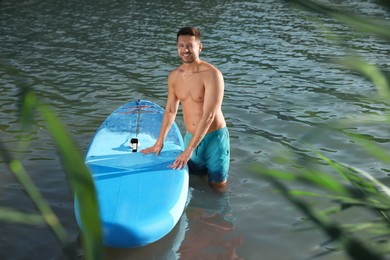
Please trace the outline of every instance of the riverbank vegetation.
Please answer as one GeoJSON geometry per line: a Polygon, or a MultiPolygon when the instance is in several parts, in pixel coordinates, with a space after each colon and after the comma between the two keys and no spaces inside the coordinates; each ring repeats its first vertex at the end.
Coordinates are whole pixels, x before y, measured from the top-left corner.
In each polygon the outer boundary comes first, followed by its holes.
{"type": "MultiPolygon", "coordinates": [[[[61,158],[63,169],[67,176],[69,186],[72,194],[76,194],[79,207],[80,219],[83,224],[83,228],[81,238],[84,250],[85,259],[103,259],[102,234],[96,197],[95,190],[90,173],[84,163],[83,157],[80,150],[72,139],[65,127],[51,108],[40,100],[28,85],[23,80],[19,82],[19,91],[18,95],[20,101],[18,105],[20,113],[20,139],[16,149],[21,154],[25,151],[29,151],[30,143],[34,138],[30,133],[35,121],[39,118],[43,120],[52,137],[61,158]]],[[[45,198],[28,174],[28,170],[23,165],[21,160],[0,141],[0,162],[6,164],[8,169],[16,178],[36,207],[38,211],[37,213],[27,213],[11,208],[0,207],[0,221],[17,224],[34,225],[38,225],[46,224],[53,232],[63,249],[64,254],[70,259],[76,259],[78,248],[72,240],[45,198]]],[[[10,74],[22,79],[28,79],[28,75],[23,75],[23,73],[9,66],[2,64],[2,70],[6,70],[10,74]]]]}
{"type": "MultiPolygon", "coordinates": [[[[321,246],[326,249],[316,255],[328,254],[335,250],[342,250],[353,259],[382,259],[390,253],[390,189],[371,173],[359,168],[328,157],[322,152],[315,148],[303,137],[301,141],[311,160],[316,160],[315,166],[311,166],[310,162],[303,160],[301,155],[290,153],[275,157],[275,161],[279,162],[281,169],[269,168],[265,165],[254,165],[251,170],[265,178],[297,209],[304,214],[304,221],[297,226],[306,231],[309,223],[322,230],[330,239],[321,246]],[[343,219],[347,211],[357,215],[356,219],[343,219]],[[296,165],[287,170],[282,167],[287,165],[296,165]]],[[[334,35],[331,28],[320,28],[327,31],[327,36],[332,35],[331,39],[348,53],[343,60],[329,60],[336,66],[342,66],[351,73],[357,74],[369,80],[376,88],[377,96],[368,98],[372,104],[380,104],[383,108],[383,113],[379,115],[362,115],[350,120],[336,121],[326,127],[329,132],[347,135],[351,141],[359,144],[361,148],[383,165],[385,171],[390,169],[390,155],[389,151],[380,146],[375,137],[355,131],[353,126],[357,121],[364,126],[379,125],[390,130],[390,87],[386,71],[360,57],[351,50],[347,44],[334,35]]],[[[375,37],[390,44],[389,21],[378,17],[368,17],[346,9],[322,4],[318,1],[301,1],[286,1],[312,15],[304,17],[316,22],[319,27],[323,26],[320,18],[330,18],[362,35],[369,37],[375,37]]],[[[386,1],[376,1],[388,14],[390,10],[390,4],[386,1]]],[[[312,140],[317,133],[305,133],[312,140]]],[[[383,143],[390,143],[389,137],[383,143]]],[[[321,138],[319,133],[316,138],[321,138]]]]}

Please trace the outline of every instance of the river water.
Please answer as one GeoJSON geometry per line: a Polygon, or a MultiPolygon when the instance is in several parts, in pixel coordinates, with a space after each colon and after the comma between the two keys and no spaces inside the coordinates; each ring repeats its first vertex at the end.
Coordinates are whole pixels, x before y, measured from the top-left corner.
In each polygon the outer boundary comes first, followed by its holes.
{"type": "MultiPolygon", "coordinates": [[[[200,57],[216,66],[224,73],[226,88],[223,109],[231,135],[231,166],[229,192],[222,196],[213,193],[201,179],[190,177],[192,199],[179,223],[171,233],[156,243],[143,248],[129,250],[107,249],[108,259],[285,259],[304,259],[316,256],[316,259],[348,259],[342,252],[332,251],[333,247],[326,244],[327,238],[319,230],[295,231],[294,225],[303,215],[280,197],[267,182],[247,170],[247,166],[257,162],[280,169],[289,169],[293,163],[280,164],[271,159],[286,150],[295,151],[304,160],[314,156],[306,149],[302,148],[301,141],[307,141],[333,159],[360,167],[386,183],[390,168],[369,156],[352,140],[341,132],[348,130],[365,135],[385,149],[390,149],[389,127],[379,123],[365,124],[362,119],[368,115],[383,115],[388,108],[382,103],[369,101],[377,92],[369,81],[336,65],[324,62],[330,58],[342,58],[345,53],[357,54],[389,72],[389,45],[371,36],[361,36],[327,18],[320,19],[324,22],[320,27],[313,17],[307,19],[282,1],[266,0],[262,1],[222,0],[209,1],[137,0],[90,1],[2,0],[0,4],[0,99],[0,123],[1,141],[22,161],[28,172],[59,218],[76,245],[79,232],[74,219],[73,204],[62,168],[52,140],[42,121],[36,121],[31,131],[32,142],[27,151],[20,152],[15,149],[20,135],[17,113],[17,94],[21,85],[30,85],[39,96],[55,110],[83,152],[87,147],[97,127],[112,111],[127,101],[138,99],[146,99],[164,106],[166,99],[166,75],[180,63],[176,53],[176,31],[183,26],[197,26],[202,32],[204,48],[200,57]],[[353,120],[354,124],[335,133],[323,127],[337,120],[353,120]],[[340,46],[330,39],[337,35],[340,46]]],[[[63,259],[61,248],[47,227],[0,223],[0,259],[63,259]]],[[[0,167],[0,207],[11,207],[26,212],[37,212],[18,183],[2,163],[0,167]]],[[[342,1],[347,8],[390,21],[388,12],[369,1],[349,1],[342,1]]],[[[184,133],[183,115],[179,114],[176,121],[184,133]]]]}

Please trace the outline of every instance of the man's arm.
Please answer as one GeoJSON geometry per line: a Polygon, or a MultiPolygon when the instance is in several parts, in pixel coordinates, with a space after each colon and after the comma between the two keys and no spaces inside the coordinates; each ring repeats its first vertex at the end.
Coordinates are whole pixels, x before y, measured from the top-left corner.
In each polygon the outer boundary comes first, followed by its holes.
{"type": "Polygon", "coordinates": [[[220,71],[213,67],[211,69],[211,73],[205,78],[204,85],[205,90],[202,116],[197,125],[194,133],[191,139],[186,148],[180,156],[174,162],[171,167],[175,169],[179,169],[184,168],[191,157],[194,149],[196,148],[208,131],[211,125],[214,121],[216,114],[219,113],[222,103],[224,92],[224,82],[223,77],[220,71]]]}
{"type": "Polygon", "coordinates": [[[165,138],[169,131],[169,130],[173,123],[175,119],[178,110],[179,100],[176,96],[175,94],[172,76],[173,71],[168,77],[168,96],[161,127],[159,135],[154,145],[151,147],[141,150],[141,152],[145,154],[148,153],[153,153],[154,151],[158,156],[163,148],[165,138]]]}

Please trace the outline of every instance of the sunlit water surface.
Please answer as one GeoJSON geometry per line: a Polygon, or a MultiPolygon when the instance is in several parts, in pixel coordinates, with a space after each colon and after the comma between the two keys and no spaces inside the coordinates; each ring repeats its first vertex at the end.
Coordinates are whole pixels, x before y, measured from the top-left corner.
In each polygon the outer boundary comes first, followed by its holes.
{"type": "MultiPolygon", "coordinates": [[[[142,98],[164,105],[166,98],[166,78],[168,73],[179,64],[175,44],[177,31],[181,26],[194,25],[202,31],[204,48],[200,57],[219,68],[224,75],[226,88],[223,108],[231,135],[231,164],[229,192],[223,196],[215,195],[201,179],[191,178],[192,199],[180,222],[170,234],[156,243],[143,248],[129,250],[107,249],[110,259],[223,259],[301,259],[317,256],[321,259],[347,259],[342,252],[331,252],[332,246],[326,245],[327,238],[319,231],[294,231],[294,224],[300,221],[302,214],[280,197],[266,181],[249,172],[247,166],[255,162],[282,169],[291,169],[292,164],[279,164],[271,159],[285,150],[294,151],[305,162],[314,156],[301,142],[306,141],[333,159],[359,167],[386,182],[390,169],[365,153],[362,149],[342,131],[364,134],[389,151],[389,127],[383,124],[366,125],[363,121],[364,116],[381,115],[388,109],[384,104],[368,101],[377,94],[370,81],[325,61],[331,58],[341,58],[349,51],[389,71],[389,45],[371,36],[359,36],[326,17],[322,26],[281,2],[271,0],[261,1],[147,1],[128,0],[98,1],[40,1],[2,0],[0,4],[0,106],[0,122],[1,140],[7,148],[21,158],[29,174],[58,216],[77,247],[78,229],[74,219],[72,198],[51,137],[40,119],[33,125],[31,146],[24,152],[17,152],[16,147],[20,136],[17,112],[19,86],[30,85],[41,98],[55,110],[81,149],[85,151],[97,127],[115,109],[127,101],[142,98]],[[354,124],[342,126],[338,133],[323,128],[338,120],[344,121],[353,120],[354,124]],[[343,46],[337,45],[329,37],[337,35],[343,46]]],[[[45,226],[35,227],[5,223],[0,223],[0,259],[63,259],[62,251],[51,231],[45,226]]],[[[28,212],[37,211],[20,186],[3,164],[0,164],[0,206],[13,208],[28,212]]],[[[343,1],[345,5],[369,15],[388,18],[386,11],[368,2],[343,1]]],[[[178,114],[177,122],[184,132],[182,115],[178,114]]]]}

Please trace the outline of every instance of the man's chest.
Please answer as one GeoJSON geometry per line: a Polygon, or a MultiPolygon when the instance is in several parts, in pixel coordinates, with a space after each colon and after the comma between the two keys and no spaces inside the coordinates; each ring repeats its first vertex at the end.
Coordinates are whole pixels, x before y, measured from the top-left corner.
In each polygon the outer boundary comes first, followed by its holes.
{"type": "Polygon", "coordinates": [[[196,102],[202,102],[204,98],[205,88],[204,89],[204,84],[202,80],[196,77],[182,77],[176,81],[175,84],[175,93],[178,98],[183,101],[189,98],[196,102]]]}

